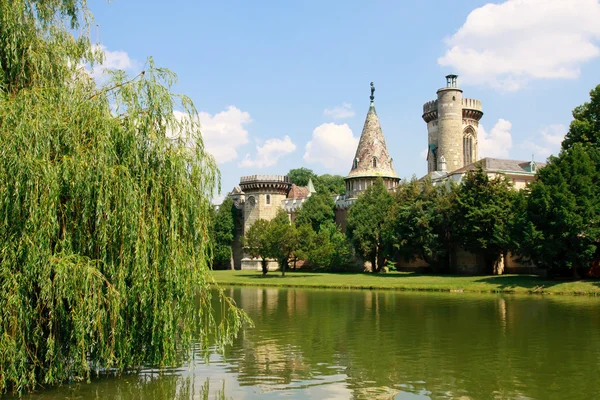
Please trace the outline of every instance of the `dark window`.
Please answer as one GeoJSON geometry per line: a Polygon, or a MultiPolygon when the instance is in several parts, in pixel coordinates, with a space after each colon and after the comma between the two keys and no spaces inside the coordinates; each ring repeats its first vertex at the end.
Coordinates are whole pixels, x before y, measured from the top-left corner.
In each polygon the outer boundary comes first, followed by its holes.
{"type": "Polygon", "coordinates": [[[267,195],[266,198],[266,204],[269,205],[271,204],[271,199],[270,195],[267,195]]]}

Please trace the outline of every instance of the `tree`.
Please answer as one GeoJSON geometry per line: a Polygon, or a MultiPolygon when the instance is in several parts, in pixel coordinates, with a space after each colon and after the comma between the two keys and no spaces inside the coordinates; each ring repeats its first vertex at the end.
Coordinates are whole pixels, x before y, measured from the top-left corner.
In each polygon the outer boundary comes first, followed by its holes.
{"type": "Polygon", "coordinates": [[[271,220],[265,234],[266,238],[266,242],[267,252],[269,256],[276,259],[281,270],[283,276],[285,276],[286,269],[291,259],[298,248],[298,235],[295,226],[290,223],[289,216],[285,210],[280,209],[275,218],[271,220]]]}
{"type": "Polygon", "coordinates": [[[324,174],[317,177],[313,182],[315,189],[318,193],[324,193],[330,195],[339,195],[345,193],[346,187],[344,177],[337,175],[324,174]]]}
{"type": "Polygon", "coordinates": [[[568,150],[576,143],[580,143],[598,148],[600,148],[600,84],[590,91],[590,101],[576,107],[572,113],[574,120],[571,122],[569,131],[562,143],[562,150],[568,150]]]}
{"type": "Polygon", "coordinates": [[[386,240],[390,236],[385,230],[390,226],[386,223],[393,200],[392,197],[385,187],[381,178],[379,178],[361,194],[353,205],[349,208],[347,219],[347,232],[357,252],[367,260],[371,262],[373,272],[379,272],[386,262],[386,258],[390,253],[390,242],[386,240]]]}
{"type": "Polygon", "coordinates": [[[230,341],[245,317],[220,291],[226,314],[216,322],[211,311],[210,236],[210,203],[219,175],[214,160],[204,149],[196,110],[189,98],[170,93],[176,78],[170,71],[156,67],[150,58],[145,71],[132,79],[122,71],[114,71],[110,81],[100,88],[79,66],[100,59],[103,53],[94,50],[85,34],[75,39],[71,32],[88,32],[90,17],[84,1],[21,0],[0,3],[0,216],[0,284],[0,394],[11,388],[17,392],[71,380],[87,379],[99,371],[127,371],[143,365],[167,366],[178,363],[190,353],[192,339],[203,344],[213,333],[220,342],[230,341]],[[175,109],[181,111],[184,118],[176,118],[175,109]]]}
{"type": "Polygon", "coordinates": [[[317,176],[312,170],[307,168],[301,167],[302,168],[291,169],[287,175],[290,179],[292,183],[298,186],[307,186],[310,179],[316,182],[317,176]]]}
{"type": "Polygon", "coordinates": [[[558,157],[551,157],[548,164],[539,171],[537,179],[532,183],[527,205],[527,214],[530,225],[525,231],[529,246],[524,253],[529,255],[542,267],[552,269],[571,269],[574,277],[578,277],[577,269],[590,266],[591,261],[595,258],[600,247],[600,150],[587,144],[576,142],[560,153],[558,157]]]}
{"type": "Polygon", "coordinates": [[[312,236],[312,242],[310,245],[310,249],[306,254],[306,258],[313,267],[317,269],[321,269],[327,271],[342,270],[350,263],[352,255],[351,245],[346,237],[341,231],[339,227],[332,221],[328,221],[320,226],[320,231],[312,236]]]}
{"type": "Polygon", "coordinates": [[[315,232],[319,232],[321,225],[329,221],[333,222],[335,217],[335,213],[334,209],[335,205],[333,198],[329,194],[321,193],[315,193],[306,200],[298,211],[294,221],[298,226],[307,224],[310,225],[315,232]]]}
{"type": "Polygon", "coordinates": [[[513,200],[516,192],[503,176],[490,179],[485,171],[481,167],[474,171],[470,171],[464,178],[454,197],[454,203],[452,217],[453,229],[459,245],[466,250],[476,254],[482,254],[484,259],[486,272],[491,273],[496,272],[497,263],[502,255],[506,255],[507,251],[511,248],[510,225],[513,200]]]}
{"type": "Polygon", "coordinates": [[[451,204],[452,188],[434,186],[429,179],[419,182],[414,179],[410,182],[399,186],[394,196],[394,201],[389,220],[390,228],[385,230],[391,235],[390,239],[396,252],[407,261],[419,257],[429,264],[434,270],[443,271],[448,269],[450,262],[449,257],[451,253],[452,242],[451,237],[451,224],[448,217],[451,204]]]}
{"type": "Polygon", "coordinates": [[[268,241],[267,232],[269,228],[269,222],[263,219],[259,219],[252,224],[248,230],[244,239],[243,244],[247,252],[254,258],[260,258],[263,276],[267,274],[268,270],[268,259],[270,256],[270,244],[268,241]]]}
{"type": "Polygon", "coordinates": [[[215,216],[214,225],[215,242],[214,259],[213,257],[214,267],[220,268],[219,267],[227,266],[231,267],[232,247],[235,234],[235,209],[232,198],[226,198],[222,203],[218,211],[215,216]]]}

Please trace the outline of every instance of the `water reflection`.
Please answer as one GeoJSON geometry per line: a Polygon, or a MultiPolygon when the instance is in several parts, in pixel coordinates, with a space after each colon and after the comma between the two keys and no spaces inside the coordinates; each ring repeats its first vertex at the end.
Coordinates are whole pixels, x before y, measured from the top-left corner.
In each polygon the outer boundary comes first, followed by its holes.
{"type": "Polygon", "coordinates": [[[306,290],[262,288],[231,288],[229,293],[254,321],[257,328],[244,330],[223,356],[213,354],[208,365],[200,362],[159,375],[148,373],[140,376],[101,380],[89,385],[66,386],[60,389],[42,392],[37,398],[188,399],[199,398],[198,393],[208,376],[211,380],[211,398],[224,381],[227,397],[235,399],[271,398],[366,399],[577,399],[600,398],[600,386],[596,374],[600,361],[600,299],[586,297],[528,297],[439,293],[408,293],[364,291],[306,290]]]}

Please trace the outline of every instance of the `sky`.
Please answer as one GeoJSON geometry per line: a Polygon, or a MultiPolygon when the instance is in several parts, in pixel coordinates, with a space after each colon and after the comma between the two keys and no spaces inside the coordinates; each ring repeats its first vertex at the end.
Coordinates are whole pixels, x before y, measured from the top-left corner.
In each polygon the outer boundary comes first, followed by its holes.
{"type": "Polygon", "coordinates": [[[427,127],[421,117],[423,103],[436,98],[436,90],[446,85],[444,75],[457,73],[463,97],[481,99],[484,113],[479,130],[479,156],[543,161],[551,154],[557,154],[572,117],[572,109],[589,100],[589,91],[600,82],[600,0],[511,0],[495,2],[473,0],[369,1],[344,0],[224,1],[90,0],[88,4],[95,17],[92,40],[105,50],[104,67],[123,69],[133,76],[140,72],[149,56],[160,66],[175,71],[179,80],[174,91],[190,96],[199,112],[203,136],[207,149],[215,158],[222,173],[221,194],[214,197],[217,204],[239,181],[240,176],[259,174],[285,174],[292,168],[306,167],[318,174],[348,175],[368,109],[371,80],[376,85],[375,104],[393,163],[399,177],[423,176],[426,172],[427,127]]]}

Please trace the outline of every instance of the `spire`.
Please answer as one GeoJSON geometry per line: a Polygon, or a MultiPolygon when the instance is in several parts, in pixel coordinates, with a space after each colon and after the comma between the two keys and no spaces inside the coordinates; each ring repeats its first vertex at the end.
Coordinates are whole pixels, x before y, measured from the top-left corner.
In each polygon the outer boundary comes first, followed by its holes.
{"type": "Polygon", "coordinates": [[[376,176],[397,178],[398,177],[393,168],[392,161],[386,146],[385,140],[374,104],[374,93],[375,89],[373,83],[371,83],[371,101],[357,149],[348,178],[357,177],[378,177],[376,176]]]}
{"type": "Polygon", "coordinates": [[[309,178],[308,184],[307,186],[310,194],[316,193],[316,191],[313,183],[312,178],[309,178]]]}

